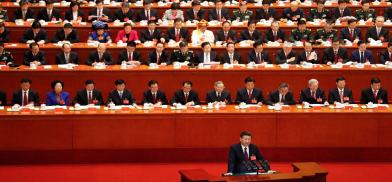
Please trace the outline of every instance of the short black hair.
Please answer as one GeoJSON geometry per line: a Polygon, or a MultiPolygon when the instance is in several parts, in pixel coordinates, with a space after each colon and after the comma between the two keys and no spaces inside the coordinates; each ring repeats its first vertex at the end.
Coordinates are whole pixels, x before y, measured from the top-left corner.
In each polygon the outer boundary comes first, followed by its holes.
{"type": "Polygon", "coordinates": [[[184,86],[185,84],[189,84],[191,87],[193,85],[191,81],[185,81],[181,84],[184,86]]]}
{"type": "Polygon", "coordinates": [[[340,77],[336,78],[336,83],[338,83],[340,81],[345,81],[345,78],[343,77],[340,77]]]}
{"type": "Polygon", "coordinates": [[[347,23],[348,21],[348,24],[350,24],[358,21],[355,19],[348,19],[347,23]]]}
{"type": "Polygon", "coordinates": [[[248,27],[252,24],[256,24],[258,23],[254,20],[249,20],[251,21],[248,21],[247,27],[248,27]]]}
{"type": "Polygon", "coordinates": [[[30,79],[26,78],[22,78],[20,81],[20,83],[30,83],[31,85],[32,81],[30,79]]]}
{"type": "Polygon", "coordinates": [[[46,5],[51,4],[55,3],[52,1],[54,0],[46,0],[46,5]]]}
{"type": "Polygon", "coordinates": [[[80,4],[76,1],[71,1],[70,6],[71,8],[75,6],[78,6],[79,8],[80,4]]]}
{"type": "Polygon", "coordinates": [[[63,28],[73,28],[72,24],[71,23],[68,23],[64,24],[63,28]]]}
{"type": "Polygon", "coordinates": [[[143,5],[151,4],[152,3],[151,0],[144,0],[143,3],[143,5]]]}
{"type": "Polygon", "coordinates": [[[235,43],[233,42],[228,42],[226,45],[227,48],[230,44],[235,45],[235,43]]]}
{"type": "Polygon", "coordinates": [[[22,7],[24,5],[28,4],[30,2],[26,1],[23,0],[19,2],[19,6],[22,7]]]}
{"type": "Polygon", "coordinates": [[[95,2],[96,4],[103,3],[103,0],[96,0],[95,2]]]}
{"type": "Polygon", "coordinates": [[[35,42],[29,44],[29,48],[32,49],[33,46],[38,46],[39,48],[39,44],[35,42]]]}
{"type": "Polygon", "coordinates": [[[252,77],[246,77],[244,81],[246,83],[251,82],[255,83],[255,79],[252,77]]]}
{"type": "Polygon", "coordinates": [[[127,47],[136,47],[136,43],[134,41],[130,41],[127,43],[127,47]]]}
{"type": "Polygon", "coordinates": [[[279,84],[279,88],[288,88],[289,86],[287,83],[283,82],[279,84]]]}
{"type": "Polygon", "coordinates": [[[345,0],[338,0],[338,4],[347,3],[347,1],[345,0]]]}
{"type": "Polygon", "coordinates": [[[185,41],[181,41],[179,44],[179,46],[180,48],[185,47],[189,44],[185,41]]]}
{"type": "Polygon", "coordinates": [[[219,2],[222,2],[222,0],[215,0],[215,4],[219,2]]]}
{"type": "Polygon", "coordinates": [[[153,23],[156,24],[156,21],[154,20],[148,20],[148,25],[153,23]]]}
{"type": "Polygon", "coordinates": [[[36,21],[35,20],[32,24],[32,29],[42,28],[41,27],[41,26],[40,22],[36,21]]]}
{"type": "Polygon", "coordinates": [[[241,139],[243,136],[250,136],[251,138],[252,135],[250,131],[242,131],[240,134],[241,139]]]}
{"type": "Polygon", "coordinates": [[[325,4],[325,0],[318,0],[317,3],[318,4],[325,4]]]}
{"type": "Polygon", "coordinates": [[[262,3],[263,5],[266,4],[270,5],[271,4],[270,0],[263,0],[262,3]]]}
{"type": "Polygon", "coordinates": [[[51,84],[52,89],[54,89],[57,83],[60,83],[63,88],[64,88],[64,82],[60,80],[54,80],[51,84]]]}
{"type": "Polygon", "coordinates": [[[85,83],[85,85],[94,84],[95,86],[95,82],[92,80],[86,80],[85,83]]]}
{"type": "Polygon", "coordinates": [[[305,24],[306,26],[306,21],[302,19],[300,19],[297,24],[300,25],[304,25],[305,24]]]}
{"type": "Polygon", "coordinates": [[[130,23],[124,23],[123,28],[128,27],[126,26],[131,26],[132,28],[132,24],[130,23]]]}
{"type": "Polygon", "coordinates": [[[119,85],[126,84],[124,80],[120,79],[116,79],[118,80],[115,80],[115,84],[116,86],[119,85]]]}
{"type": "Polygon", "coordinates": [[[150,87],[155,84],[158,84],[158,81],[154,80],[150,80],[148,83],[149,88],[150,87]]]}
{"type": "Polygon", "coordinates": [[[196,0],[192,1],[191,5],[192,7],[196,5],[201,5],[200,1],[196,0]]]}
{"type": "Polygon", "coordinates": [[[180,7],[179,3],[172,3],[170,9],[176,10],[180,9],[180,7]]]}
{"type": "Polygon", "coordinates": [[[174,21],[174,23],[180,22],[184,21],[180,18],[176,18],[174,21]]]}
{"type": "Polygon", "coordinates": [[[381,80],[379,78],[375,77],[373,78],[371,78],[371,84],[377,83],[381,83],[381,80]]]}
{"type": "Polygon", "coordinates": [[[253,48],[255,48],[260,45],[262,45],[262,41],[260,40],[258,40],[253,43],[253,48]]]}
{"type": "Polygon", "coordinates": [[[207,45],[211,45],[210,44],[209,42],[203,42],[201,45],[202,49],[203,48],[207,45]]]}
{"type": "Polygon", "coordinates": [[[357,44],[359,46],[362,44],[366,44],[366,42],[362,40],[359,40],[357,44]]]}

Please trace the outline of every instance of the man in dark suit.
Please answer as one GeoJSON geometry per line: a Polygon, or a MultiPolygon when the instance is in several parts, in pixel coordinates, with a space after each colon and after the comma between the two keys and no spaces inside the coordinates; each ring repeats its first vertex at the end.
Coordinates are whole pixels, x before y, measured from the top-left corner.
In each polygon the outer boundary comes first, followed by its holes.
{"type": "Polygon", "coordinates": [[[21,1],[20,0],[19,5],[20,8],[15,11],[14,14],[14,21],[18,19],[21,19],[25,21],[28,19],[34,19],[34,13],[29,7],[29,2],[27,1],[21,1]]]}
{"type": "Polygon", "coordinates": [[[227,63],[228,64],[241,64],[242,62],[241,54],[235,51],[235,44],[233,42],[229,42],[228,44],[227,42],[226,49],[227,51],[223,53],[223,54],[220,60],[220,63],[223,64],[227,63]]]}
{"type": "Polygon", "coordinates": [[[16,90],[13,94],[12,101],[12,105],[19,104],[17,105],[24,106],[32,105],[35,106],[39,106],[40,104],[39,94],[35,91],[31,89],[32,80],[26,78],[22,78],[20,82],[21,89],[16,90]]]}
{"type": "Polygon", "coordinates": [[[313,49],[312,43],[308,42],[305,42],[304,46],[304,50],[299,54],[298,59],[298,63],[302,63],[301,64],[306,62],[314,64],[318,64],[320,63],[319,58],[316,51],[314,50],[313,49]]]}
{"type": "Polygon", "coordinates": [[[338,19],[342,20],[341,21],[345,19],[345,17],[353,16],[352,15],[351,9],[347,8],[347,0],[338,0],[338,7],[331,9],[331,13],[332,17],[335,21],[338,19]]]}
{"type": "Polygon", "coordinates": [[[269,57],[269,55],[267,51],[263,51],[263,49],[262,40],[261,42],[260,40],[253,43],[253,47],[254,49],[252,51],[248,53],[247,58],[247,63],[253,62],[257,64],[267,63],[271,63],[271,61],[269,57]]]}
{"type": "Polygon", "coordinates": [[[214,90],[208,91],[206,97],[206,103],[216,103],[231,104],[231,97],[230,92],[225,90],[225,87],[223,82],[221,81],[216,81],[214,85],[214,90]]]}
{"type": "Polygon", "coordinates": [[[10,40],[10,31],[7,27],[6,29],[4,22],[0,22],[0,42],[5,43],[9,42],[10,40]]]}
{"type": "Polygon", "coordinates": [[[200,21],[204,19],[205,20],[206,20],[205,15],[205,10],[201,9],[201,5],[200,1],[196,0],[191,2],[193,3],[191,4],[192,8],[186,11],[185,18],[186,20],[190,20],[191,21],[196,20],[200,21]]]}
{"type": "Polygon", "coordinates": [[[249,21],[248,22],[248,26],[247,30],[243,30],[240,34],[240,41],[247,40],[257,41],[258,40],[262,40],[261,33],[259,30],[256,30],[256,22],[253,20],[249,21]]]}
{"type": "Polygon", "coordinates": [[[372,53],[371,51],[366,49],[366,42],[364,41],[359,41],[357,45],[358,45],[358,50],[352,51],[351,59],[353,62],[360,63],[368,63],[373,64],[375,63],[373,57],[372,53]]]}
{"type": "Polygon", "coordinates": [[[222,25],[222,29],[216,31],[215,36],[215,42],[221,42],[225,43],[232,42],[236,43],[237,41],[236,32],[233,30],[231,30],[231,23],[227,21],[224,21],[222,25]]]}
{"type": "Polygon", "coordinates": [[[115,83],[116,89],[110,92],[108,96],[108,99],[107,104],[111,104],[112,103],[116,105],[136,105],[135,99],[133,97],[130,91],[126,89],[126,84],[124,80],[120,79],[118,80],[116,80],[115,83]]]}
{"type": "Polygon", "coordinates": [[[75,104],[86,105],[103,105],[104,103],[102,95],[100,91],[96,89],[95,88],[95,82],[92,80],[86,80],[85,83],[85,89],[78,91],[73,101],[75,104]]]}
{"type": "Polygon", "coordinates": [[[106,50],[106,48],[105,44],[101,43],[98,46],[96,51],[91,52],[87,61],[86,62],[87,65],[94,66],[98,63],[105,63],[105,65],[109,65],[113,64],[112,57],[110,53],[106,50]]]}
{"type": "Polygon", "coordinates": [[[381,80],[378,78],[372,78],[370,87],[362,90],[361,95],[361,103],[364,104],[371,102],[375,104],[388,104],[388,95],[387,90],[386,90],[383,88],[381,88],[381,80]]]}
{"type": "Polygon", "coordinates": [[[135,12],[129,8],[129,3],[123,2],[121,4],[121,9],[115,11],[113,19],[114,21],[116,20],[120,20],[120,22],[126,22],[130,20],[134,21],[135,12]]]}
{"type": "Polygon", "coordinates": [[[148,85],[149,89],[143,93],[143,97],[142,104],[149,103],[156,105],[167,105],[168,103],[168,101],[164,92],[160,90],[158,85],[159,83],[155,80],[150,80],[148,83],[148,85]]]}
{"type": "Polygon", "coordinates": [[[386,8],[384,12],[384,16],[385,20],[392,20],[392,7],[387,7],[389,8],[386,8]]]}
{"type": "Polygon", "coordinates": [[[6,106],[7,104],[6,93],[2,91],[0,91],[0,106],[6,106]]]}
{"type": "Polygon", "coordinates": [[[52,41],[54,43],[56,43],[60,41],[69,41],[71,43],[75,43],[80,42],[80,40],[77,31],[73,29],[73,27],[71,23],[65,23],[63,29],[58,30],[55,35],[52,41]]]}
{"type": "Polygon", "coordinates": [[[346,84],[345,79],[344,77],[340,77],[336,79],[336,88],[330,90],[328,100],[330,104],[342,103],[346,103],[353,104],[354,102],[351,90],[345,87],[346,84]]]}
{"type": "Polygon", "coordinates": [[[30,50],[26,51],[24,54],[24,62],[23,60],[24,65],[28,66],[32,63],[36,65],[42,65],[46,64],[45,54],[44,52],[39,50],[39,45],[36,43],[30,43],[29,46],[30,50]]]}
{"type": "Polygon", "coordinates": [[[215,20],[218,21],[223,22],[231,19],[229,14],[229,10],[228,9],[223,7],[223,3],[222,0],[216,0],[215,3],[215,8],[209,10],[208,13],[208,17],[209,21],[215,20]]]}
{"type": "Polygon", "coordinates": [[[183,22],[181,18],[176,18],[174,22],[174,27],[167,30],[167,36],[166,41],[168,42],[171,40],[173,40],[177,42],[184,41],[188,42],[189,36],[188,32],[186,28],[183,28],[183,22]]]}
{"type": "Polygon", "coordinates": [[[386,49],[385,51],[381,53],[380,58],[381,58],[380,60],[382,64],[388,64],[392,63],[392,42],[389,42],[387,47],[387,51],[386,49]]]}
{"type": "Polygon", "coordinates": [[[210,64],[215,62],[219,62],[219,58],[216,53],[216,52],[211,51],[211,44],[208,42],[204,42],[201,44],[202,50],[203,51],[198,54],[197,55],[197,63],[199,64],[201,63],[206,64],[210,64]]]}
{"type": "Polygon", "coordinates": [[[319,87],[319,82],[315,79],[310,79],[308,83],[308,88],[301,90],[300,95],[300,99],[299,103],[306,103],[304,102],[311,104],[324,104],[327,100],[324,91],[320,88],[319,87]]]}
{"type": "Polygon", "coordinates": [[[47,43],[48,43],[48,38],[47,34],[45,30],[41,28],[41,24],[37,21],[34,21],[32,24],[32,28],[25,31],[23,36],[20,41],[20,42],[25,43],[30,43],[33,41],[40,44],[47,43]]]}
{"type": "Polygon", "coordinates": [[[252,160],[253,161],[255,160],[263,162],[265,165],[262,166],[265,171],[269,171],[270,169],[268,163],[261,154],[257,146],[253,144],[251,144],[251,140],[252,134],[248,131],[244,131],[240,133],[240,143],[232,145],[230,148],[229,152],[228,161],[228,169],[226,174],[224,175],[228,175],[239,174],[249,172],[254,172],[247,169],[246,165],[243,163],[246,161],[252,160]]]}
{"type": "Polygon", "coordinates": [[[186,105],[187,106],[200,105],[200,100],[196,91],[192,90],[192,82],[190,81],[184,81],[182,84],[182,89],[179,90],[175,92],[171,103],[175,106],[178,104],[186,105]]]}
{"type": "Polygon", "coordinates": [[[296,103],[292,92],[290,91],[289,90],[289,85],[286,83],[281,83],[276,91],[270,93],[269,95],[269,99],[267,101],[266,99],[266,104],[270,105],[274,105],[278,103],[282,105],[295,105],[296,103]]]}
{"type": "Polygon", "coordinates": [[[348,22],[348,27],[342,29],[340,35],[340,40],[342,40],[346,39],[354,43],[356,43],[360,40],[362,39],[362,34],[360,28],[356,27],[357,23],[358,22],[354,19],[349,19],[348,22]]]}
{"type": "Polygon", "coordinates": [[[84,14],[82,10],[80,10],[80,6],[78,2],[74,1],[71,1],[70,5],[70,9],[65,12],[65,16],[64,19],[71,22],[74,21],[85,21],[84,14]],[[74,13],[75,11],[75,17],[74,15],[73,11],[74,13]]]}
{"type": "Polygon", "coordinates": [[[322,62],[325,64],[331,64],[344,63],[348,61],[349,61],[347,50],[346,48],[342,47],[341,48],[340,41],[336,39],[334,39],[334,40],[332,43],[332,47],[329,47],[323,50],[323,55],[322,62]]]}
{"type": "Polygon", "coordinates": [[[69,63],[78,64],[80,63],[78,54],[75,52],[71,51],[71,45],[67,43],[66,43],[62,45],[62,52],[56,55],[56,64],[67,64],[69,63]]]}
{"type": "Polygon", "coordinates": [[[60,10],[54,8],[53,0],[47,0],[46,3],[46,8],[42,8],[38,13],[37,18],[39,20],[44,20],[45,22],[49,22],[53,20],[56,21],[60,21],[58,20],[62,19],[62,18],[60,10]]]}
{"type": "Polygon", "coordinates": [[[277,20],[278,18],[276,10],[274,8],[270,8],[270,4],[271,4],[270,0],[264,0],[262,3],[263,7],[256,10],[256,15],[255,19],[258,21],[262,19],[269,20],[277,20]]]}
{"type": "Polygon", "coordinates": [[[389,31],[387,28],[383,27],[384,21],[384,17],[380,16],[379,15],[376,19],[375,26],[370,27],[367,32],[366,35],[366,40],[370,42],[371,39],[376,40],[376,41],[379,40],[383,42],[388,42],[389,40],[389,31]]]}
{"type": "Polygon", "coordinates": [[[164,50],[164,46],[163,43],[159,42],[156,44],[156,48],[155,51],[154,51],[149,54],[149,58],[146,64],[155,63],[159,65],[167,65],[171,64],[169,57],[169,54],[164,50]]]}
{"type": "Polygon", "coordinates": [[[286,40],[286,35],[284,31],[285,30],[280,29],[279,26],[279,22],[277,21],[273,21],[271,24],[271,28],[266,31],[265,34],[264,38],[264,42],[266,42],[266,43],[270,41],[273,42],[277,42],[275,41],[282,43],[286,40]]]}
{"type": "Polygon", "coordinates": [[[158,18],[158,14],[157,10],[153,9],[151,9],[151,0],[145,0],[147,1],[143,1],[143,8],[137,15],[137,21],[147,20],[148,21],[153,20],[157,20],[158,18]]]}
{"type": "Polygon", "coordinates": [[[264,101],[264,99],[263,94],[261,89],[255,88],[255,79],[251,77],[247,77],[246,79],[245,77],[245,87],[240,89],[239,88],[237,92],[236,103],[238,104],[242,103],[251,104],[255,104],[262,105],[264,101]]]}
{"type": "Polygon", "coordinates": [[[275,62],[277,64],[286,64],[284,63],[291,64],[298,64],[297,56],[295,51],[293,50],[292,49],[292,45],[293,44],[285,42],[287,43],[284,43],[283,48],[277,52],[275,62]]]}
{"type": "Polygon", "coordinates": [[[163,35],[161,31],[162,30],[156,29],[156,22],[154,20],[150,20],[149,22],[148,20],[148,29],[145,29],[140,32],[140,41],[144,43],[144,42],[149,41],[154,41],[159,42],[157,41],[165,42],[165,38],[164,40],[163,35]]]}
{"type": "Polygon", "coordinates": [[[91,9],[88,15],[88,21],[91,22],[96,20],[100,21],[107,22],[111,21],[111,11],[108,9],[104,8],[103,4],[103,0],[96,0],[96,8],[91,9]]]}
{"type": "Polygon", "coordinates": [[[136,52],[136,43],[134,42],[128,42],[127,45],[126,50],[122,51],[119,55],[118,64],[120,64],[124,61],[128,64],[135,65],[139,66],[142,62],[141,55],[137,50],[136,52]]]}

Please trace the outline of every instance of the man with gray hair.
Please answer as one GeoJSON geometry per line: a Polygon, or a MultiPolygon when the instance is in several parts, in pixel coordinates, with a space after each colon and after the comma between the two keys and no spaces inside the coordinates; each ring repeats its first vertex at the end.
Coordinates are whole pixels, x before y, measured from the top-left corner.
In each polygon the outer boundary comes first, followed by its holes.
{"type": "Polygon", "coordinates": [[[304,102],[311,104],[322,104],[326,102],[327,100],[324,92],[320,87],[319,89],[319,84],[318,80],[314,79],[310,79],[308,82],[308,88],[301,90],[300,97],[300,103],[306,103],[304,102]]]}
{"type": "Polygon", "coordinates": [[[286,83],[280,83],[277,90],[275,91],[270,93],[269,98],[266,102],[269,105],[281,104],[282,105],[295,105],[296,103],[296,102],[293,95],[291,91],[289,91],[289,85],[286,83]]]}
{"type": "Polygon", "coordinates": [[[275,62],[277,64],[297,64],[297,57],[296,52],[292,50],[292,43],[288,42],[285,42],[282,49],[281,50],[277,52],[275,62]]]}
{"type": "Polygon", "coordinates": [[[112,63],[112,57],[110,53],[106,50],[106,45],[103,43],[99,43],[96,51],[91,52],[87,61],[86,62],[87,65],[94,66],[98,63],[105,63],[105,65],[111,65],[112,63]]]}
{"type": "Polygon", "coordinates": [[[216,81],[214,85],[214,90],[209,91],[206,96],[206,102],[209,103],[218,103],[231,104],[231,97],[230,92],[225,90],[225,87],[223,82],[221,81],[216,81]]]}
{"type": "Polygon", "coordinates": [[[389,31],[384,26],[383,28],[384,22],[384,17],[380,16],[376,17],[375,26],[370,27],[367,32],[366,35],[366,39],[369,43],[372,39],[376,41],[379,40],[382,42],[388,42],[389,40],[389,35],[388,37],[389,31]]]}

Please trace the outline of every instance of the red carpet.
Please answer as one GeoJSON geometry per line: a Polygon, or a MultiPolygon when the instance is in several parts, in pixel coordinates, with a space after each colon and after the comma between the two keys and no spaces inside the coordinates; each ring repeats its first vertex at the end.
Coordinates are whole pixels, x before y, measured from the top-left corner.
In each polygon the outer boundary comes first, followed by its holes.
{"type": "MultiPolygon", "coordinates": [[[[203,168],[214,174],[219,174],[225,171],[226,167],[226,163],[178,163],[164,164],[148,163],[146,164],[88,164],[84,165],[80,164],[70,165],[31,165],[9,166],[0,166],[0,181],[3,182],[88,182],[129,182],[133,181],[142,182],[155,182],[159,181],[170,182],[175,182],[179,181],[178,169],[182,169],[203,168]]],[[[392,163],[321,163],[321,166],[329,171],[328,182],[334,182],[385,182],[392,181],[392,163]]],[[[291,167],[289,163],[272,163],[271,166],[276,170],[283,172],[287,172],[291,171],[291,167]]]]}

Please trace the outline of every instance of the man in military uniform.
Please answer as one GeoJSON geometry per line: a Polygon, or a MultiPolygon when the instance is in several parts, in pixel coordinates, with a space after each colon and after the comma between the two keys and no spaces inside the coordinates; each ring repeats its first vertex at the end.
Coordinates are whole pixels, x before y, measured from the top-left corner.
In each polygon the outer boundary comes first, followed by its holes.
{"type": "Polygon", "coordinates": [[[307,19],[309,21],[313,21],[315,19],[330,19],[330,14],[328,10],[326,9],[325,8],[325,0],[321,0],[317,2],[317,8],[312,9],[311,8],[310,13],[307,19]]]}
{"type": "Polygon", "coordinates": [[[299,3],[296,1],[292,1],[289,8],[284,9],[284,10],[282,14],[282,19],[294,21],[298,21],[303,18],[304,18],[304,12],[303,10],[299,8],[299,3]]]}
{"type": "Polygon", "coordinates": [[[10,52],[5,50],[4,47],[4,43],[0,42],[0,65],[8,65],[13,64],[14,60],[14,59],[11,53],[10,52]]]}
{"type": "Polygon", "coordinates": [[[7,10],[3,9],[2,4],[0,4],[0,20],[4,21],[8,21],[8,15],[7,10]]]}
{"type": "Polygon", "coordinates": [[[328,20],[325,24],[323,29],[318,29],[316,32],[314,37],[315,41],[319,42],[324,41],[328,41],[332,43],[333,39],[337,39],[337,30],[333,29],[333,26],[334,24],[332,20],[328,20]]]}
{"type": "Polygon", "coordinates": [[[303,19],[302,19],[298,21],[298,28],[292,30],[291,33],[290,38],[289,36],[289,41],[293,42],[298,41],[303,41],[312,42],[312,34],[311,30],[306,28],[306,21],[303,19]]]}
{"type": "Polygon", "coordinates": [[[361,20],[368,21],[366,20],[373,21],[374,18],[376,18],[376,13],[374,9],[370,9],[370,2],[368,1],[363,1],[361,2],[362,8],[363,9],[359,9],[355,11],[355,17],[357,20],[361,20]]]}
{"type": "Polygon", "coordinates": [[[183,41],[179,43],[180,49],[181,50],[174,50],[171,56],[171,62],[179,62],[184,63],[191,64],[195,62],[194,58],[194,54],[193,51],[188,49],[188,43],[183,41]]]}
{"type": "Polygon", "coordinates": [[[249,10],[247,10],[247,5],[246,1],[242,1],[239,6],[239,10],[237,10],[233,11],[233,22],[234,20],[243,21],[248,21],[252,19],[253,19],[253,12],[249,10]]]}

